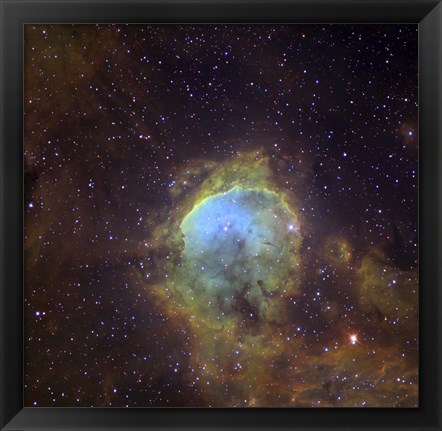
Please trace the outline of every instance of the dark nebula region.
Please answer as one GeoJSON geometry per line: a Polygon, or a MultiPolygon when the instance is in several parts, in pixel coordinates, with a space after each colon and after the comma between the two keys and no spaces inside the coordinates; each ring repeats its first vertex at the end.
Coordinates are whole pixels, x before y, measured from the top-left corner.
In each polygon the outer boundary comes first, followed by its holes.
{"type": "Polygon", "coordinates": [[[418,407],[418,25],[61,25],[25,25],[24,231],[25,353],[25,406],[176,407],[418,407]]]}

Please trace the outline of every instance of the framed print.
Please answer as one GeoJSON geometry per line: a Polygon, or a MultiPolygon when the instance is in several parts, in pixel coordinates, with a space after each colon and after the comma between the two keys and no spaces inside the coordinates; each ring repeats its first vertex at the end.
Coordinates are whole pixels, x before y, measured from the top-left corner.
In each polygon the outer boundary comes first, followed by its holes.
{"type": "Polygon", "coordinates": [[[440,429],[440,287],[441,43],[442,8],[439,2],[237,2],[61,1],[57,3],[2,1],[2,287],[1,427],[6,430],[71,428],[324,429],[440,429]]]}

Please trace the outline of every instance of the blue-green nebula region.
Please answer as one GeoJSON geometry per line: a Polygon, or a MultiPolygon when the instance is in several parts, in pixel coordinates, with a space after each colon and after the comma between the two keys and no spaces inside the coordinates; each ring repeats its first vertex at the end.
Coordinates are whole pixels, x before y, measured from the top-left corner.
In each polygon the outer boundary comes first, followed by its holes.
{"type": "Polygon", "coordinates": [[[261,317],[274,296],[282,297],[289,293],[289,287],[294,281],[297,270],[297,254],[299,242],[299,230],[296,217],[279,195],[271,191],[236,186],[227,192],[210,196],[194,207],[183,220],[180,227],[184,237],[180,281],[185,283],[185,295],[189,301],[194,301],[216,310],[209,315],[219,318],[216,313],[229,311],[233,309],[240,310],[256,317],[261,317]]]}

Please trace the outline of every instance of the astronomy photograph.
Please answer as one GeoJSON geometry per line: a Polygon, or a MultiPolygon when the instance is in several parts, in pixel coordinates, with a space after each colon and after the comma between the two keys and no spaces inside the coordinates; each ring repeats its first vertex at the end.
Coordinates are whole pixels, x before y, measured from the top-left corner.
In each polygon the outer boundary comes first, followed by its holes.
{"type": "Polygon", "coordinates": [[[418,103],[418,24],[24,24],[24,407],[126,407],[419,408],[418,103]]]}

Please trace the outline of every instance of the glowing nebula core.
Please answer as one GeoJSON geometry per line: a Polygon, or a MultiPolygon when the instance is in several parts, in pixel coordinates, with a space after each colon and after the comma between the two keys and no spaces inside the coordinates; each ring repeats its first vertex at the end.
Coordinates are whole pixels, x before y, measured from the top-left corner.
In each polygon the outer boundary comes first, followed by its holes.
{"type": "Polygon", "coordinates": [[[182,221],[181,228],[185,243],[182,268],[179,277],[191,281],[188,286],[191,292],[201,300],[201,296],[207,297],[207,301],[216,303],[221,311],[228,312],[237,305],[238,301],[242,302],[243,312],[257,318],[263,315],[266,301],[279,289],[284,289],[289,280],[293,279],[296,272],[296,239],[299,234],[295,215],[276,193],[267,190],[251,189],[236,186],[229,191],[211,196],[193,208],[182,221]]]}

